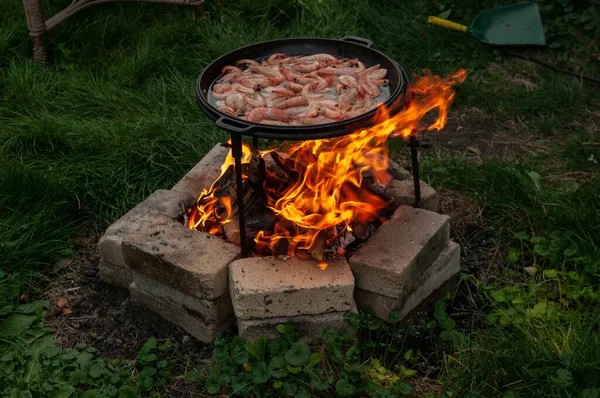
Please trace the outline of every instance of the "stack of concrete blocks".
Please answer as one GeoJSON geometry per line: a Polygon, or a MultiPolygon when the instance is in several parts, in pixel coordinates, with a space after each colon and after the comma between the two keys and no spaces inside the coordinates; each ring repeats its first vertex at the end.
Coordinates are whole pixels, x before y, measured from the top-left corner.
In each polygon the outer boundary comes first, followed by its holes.
{"type": "Polygon", "coordinates": [[[342,328],[346,326],[344,315],[346,311],[355,311],[354,295],[354,278],[347,262],[344,258],[328,261],[326,270],[321,268],[316,260],[302,260],[296,257],[277,256],[275,257],[254,257],[237,260],[230,264],[230,290],[238,326],[238,332],[243,337],[252,340],[261,335],[272,337],[276,335],[275,327],[279,324],[292,324],[305,339],[314,340],[318,338],[320,330],[324,328],[342,328]]]}
{"type": "Polygon", "coordinates": [[[250,340],[260,335],[274,336],[276,324],[289,323],[294,324],[306,341],[318,338],[319,330],[326,327],[345,327],[344,312],[363,307],[371,308],[378,317],[386,320],[390,311],[397,309],[406,314],[458,271],[459,247],[449,240],[448,217],[435,213],[438,201],[437,192],[421,181],[422,209],[414,209],[412,175],[392,162],[390,168],[393,179],[387,187],[399,208],[348,261],[342,258],[328,262],[328,267],[323,271],[316,261],[284,256],[240,258],[240,248],[218,237],[188,229],[182,223],[185,210],[192,205],[203,189],[208,189],[219,174],[228,150],[218,144],[178,183],[170,190],[158,190],[109,227],[99,243],[101,278],[108,283],[129,289],[134,302],[150,309],[180,327],[199,340],[209,342],[219,332],[227,330],[237,322],[239,334],[250,340]]]}
{"type": "Polygon", "coordinates": [[[403,315],[407,315],[458,272],[460,260],[460,246],[449,239],[450,229],[447,216],[423,209],[418,209],[408,206],[402,206],[397,209],[392,218],[384,223],[367,242],[360,246],[350,259],[350,265],[356,280],[355,298],[359,308],[370,308],[378,318],[386,320],[392,311],[400,311],[403,315]]]}

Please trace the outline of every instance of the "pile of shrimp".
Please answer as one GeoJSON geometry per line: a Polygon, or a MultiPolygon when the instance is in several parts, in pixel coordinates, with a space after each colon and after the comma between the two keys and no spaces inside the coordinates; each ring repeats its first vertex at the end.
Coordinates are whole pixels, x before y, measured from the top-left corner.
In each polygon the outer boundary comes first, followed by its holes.
{"type": "Polygon", "coordinates": [[[359,59],[340,59],[328,54],[317,54],[305,56],[290,56],[277,52],[261,62],[250,59],[239,60],[235,66],[225,66],[222,70],[222,76],[212,85],[212,94],[216,99],[215,106],[222,112],[252,122],[277,125],[312,125],[329,123],[358,116],[374,108],[382,101],[377,98],[382,94],[381,86],[390,83],[386,78],[387,71],[378,64],[367,68],[359,59]]]}

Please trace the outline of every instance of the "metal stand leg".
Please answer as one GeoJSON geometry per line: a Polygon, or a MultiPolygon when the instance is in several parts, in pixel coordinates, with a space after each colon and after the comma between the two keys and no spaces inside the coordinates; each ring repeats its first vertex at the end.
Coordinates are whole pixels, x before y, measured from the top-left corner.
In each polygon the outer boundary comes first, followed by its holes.
{"type": "Polygon", "coordinates": [[[415,136],[410,136],[410,141],[409,141],[411,152],[412,167],[414,187],[415,201],[414,207],[416,208],[420,207],[421,196],[420,192],[420,188],[419,167],[418,152],[417,150],[419,143],[415,136]]]}
{"type": "Polygon", "coordinates": [[[238,217],[240,237],[241,253],[243,258],[247,256],[247,247],[245,223],[244,204],[244,195],[242,177],[242,135],[238,134],[232,134],[231,138],[232,148],[232,156],[234,157],[235,165],[235,174],[238,209],[238,217]]]}

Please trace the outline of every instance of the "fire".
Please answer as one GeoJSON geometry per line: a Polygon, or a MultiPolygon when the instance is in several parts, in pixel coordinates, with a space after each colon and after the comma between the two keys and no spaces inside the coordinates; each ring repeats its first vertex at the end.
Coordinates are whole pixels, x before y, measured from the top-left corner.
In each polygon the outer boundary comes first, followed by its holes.
{"type": "MultiPolygon", "coordinates": [[[[315,251],[316,246],[327,244],[346,231],[352,231],[353,225],[370,223],[381,218],[379,212],[389,205],[386,201],[363,187],[363,179],[368,171],[376,181],[384,184],[389,182],[387,141],[391,138],[404,138],[418,134],[426,128],[419,126],[419,121],[432,110],[437,109],[437,118],[426,130],[440,130],[446,124],[448,108],[455,96],[454,85],[465,80],[466,71],[460,70],[455,74],[444,78],[427,73],[416,81],[410,90],[410,99],[404,109],[392,116],[385,107],[379,107],[375,126],[338,138],[306,141],[261,152],[259,156],[275,151],[291,159],[287,186],[282,190],[275,186],[264,185],[268,207],[276,217],[274,228],[258,232],[254,239],[257,253],[280,253],[282,246],[289,255],[299,254],[307,250],[315,251]]],[[[216,195],[216,180],[209,190],[203,191],[189,218],[188,227],[216,234],[222,233],[222,226],[232,221],[231,197],[216,195]]],[[[230,152],[221,168],[220,179],[235,162],[230,152]]],[[[242,163],[250,163],[253,151],[245,144],[242,163]]]]}

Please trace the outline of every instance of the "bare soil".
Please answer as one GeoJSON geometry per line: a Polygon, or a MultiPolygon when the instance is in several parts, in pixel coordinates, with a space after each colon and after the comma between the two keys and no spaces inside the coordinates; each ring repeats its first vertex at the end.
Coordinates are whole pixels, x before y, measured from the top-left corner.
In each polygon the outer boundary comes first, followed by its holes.
{"type": "Polygon", "coordinates": [[[47,321],[50,327],[55,328],[55,340],[57,345],[63,348],[73,347],[81,342],[97,348],[99,355],[108,358],[121,358],[134,359],[141,346],[151,337],[159,339],[171,339],[175,345],[186,345],[186,350],[199,360],[210,358],[210,350],[208,345],[198,342],[181,330],[150,311],[131,302],[128,291],[117,288],[101,281],[98,272],[99,257],[96,247],[99,236],[91,236],[76,239],[76,254],[71,258],[60,261],[55,268],[55,277],[48,288],[46,295],[52,304],[47,321]],[[64,309],[58,307],[66,302],[64,309]]]}

